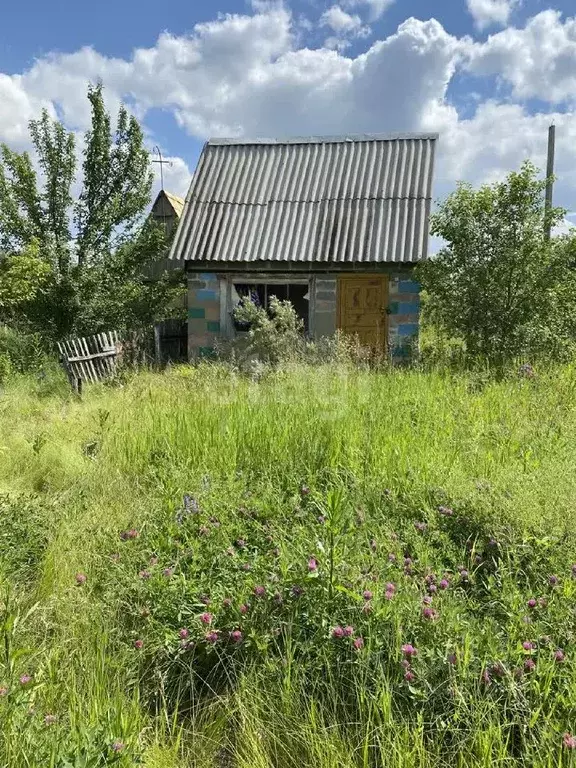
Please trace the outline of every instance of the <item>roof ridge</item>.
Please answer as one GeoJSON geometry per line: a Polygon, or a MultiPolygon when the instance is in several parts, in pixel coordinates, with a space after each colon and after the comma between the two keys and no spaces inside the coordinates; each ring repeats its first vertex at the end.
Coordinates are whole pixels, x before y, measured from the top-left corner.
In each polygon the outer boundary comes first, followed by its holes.
{"type": "Polygon", "coordinates": [[[405,133],[374,133],[334,135],[319,135],[279,138],[211,138],[205,143],[210,146],[252,145],[282,145],[316,143],[355,143],[375,141],[422,140],[439,140],[439,133],[429,132],[407,132],[405,133]]]}

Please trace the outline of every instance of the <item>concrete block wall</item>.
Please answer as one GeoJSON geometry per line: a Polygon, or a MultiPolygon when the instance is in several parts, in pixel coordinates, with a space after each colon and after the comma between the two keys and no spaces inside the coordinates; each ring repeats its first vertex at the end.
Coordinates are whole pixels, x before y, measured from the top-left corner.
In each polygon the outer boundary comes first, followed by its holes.
{"type": "Polygon", "coordinates": [[[311,325],[312,333],[315,338],[319,338],[334,335],[337,327],[337,280],[335,276],[325,275],[317,275],[313,281],[313,295],[311,325]]]}
{"type": "Polygon", "coordinates": [[[213,273],[189,273],[188,278],[188,355],[191,360],[201,357],[209,357],[214,353],[215,340],[220,334],[220,283],[217,275],[213,273]]]}
{"type": "Polygon", "coordinates": [[[389,280],[388,331],[388,344],[393,360],[398,361],[406,360],[410,357],[410,353],[414,343],[418,336],[420,308],[420,286],[409,273],[390,273],[389,280]]]}

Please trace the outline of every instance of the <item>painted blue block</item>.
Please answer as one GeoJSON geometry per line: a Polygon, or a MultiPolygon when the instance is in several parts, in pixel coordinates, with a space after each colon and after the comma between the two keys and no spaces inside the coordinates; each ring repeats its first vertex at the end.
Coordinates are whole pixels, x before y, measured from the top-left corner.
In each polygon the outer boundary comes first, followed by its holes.
{"type": "Polygon", "coordinates": [[[403,280],[399,282],[398,289],[399,293],[416,293],[420,292],[421,288],[420,284],[416,281],[410,280],[403,280]]]}
{"type": "Polygon", "coordinates": [[[404,315],[409,314],[418,314],[420,310],[420,301],[414,302],[399,302],[398,307],[398,314],[404,315]]]}
{"type": "Polygon", "coordinates": [[[419,327],[417,323],[403,323],[398,326],[398,336],[413,336],[417,334],[419,327]]]}
{"type": "Polygon", "coordinates": [[[217,290],[205,289],[199,289],[195,291],[194,297],[196,301],[218,301],[219,296],[217,290]]]}

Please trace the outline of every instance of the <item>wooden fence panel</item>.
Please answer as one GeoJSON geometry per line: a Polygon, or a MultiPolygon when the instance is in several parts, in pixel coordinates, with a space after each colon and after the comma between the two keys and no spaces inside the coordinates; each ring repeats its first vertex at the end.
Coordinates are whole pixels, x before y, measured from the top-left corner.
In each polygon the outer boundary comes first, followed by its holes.
{"type": "Polygon", "coordinates": [[[83,382],[98,382],[113,375],[116,369],[116,365],[120,350],[120,343],[119,334],[115,331],[98,334],[93,336],[67,340],[57,344],[61,361],[75,390],[80,391],[83,382]]]}

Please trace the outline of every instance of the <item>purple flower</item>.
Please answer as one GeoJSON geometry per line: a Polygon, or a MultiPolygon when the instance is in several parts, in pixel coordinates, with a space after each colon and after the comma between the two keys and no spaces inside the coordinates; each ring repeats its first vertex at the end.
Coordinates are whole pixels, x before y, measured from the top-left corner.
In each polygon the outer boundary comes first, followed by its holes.
{"type": "Polygon", "coordinates": [[[238,644],[242,642],[243,638],[242,632],[239,630],[235,630],[231,632],[230,637],[233,643],[238,644]]]}
{"type": "Polygon", "coordinates": [[[206,641],[211,644],[218,642],[219,638],[219,631],[217,630],[212,630],[206,634],[206,641]]]}
{"type": "Polygon", "coordinates": [[[423,604],[426,605],[431,605],[432,603],[432,597],[430,596],[424,596],[423,599],[423,604]]]}
{"type": "Polygon", "coordinates": [[[264,597],[266,593],[265,587],[260,585],[259,585],[254,588],[254,595],[257,597],[264,597]]]}
{"type": "Polygon", "coordinates": [[[140,650],[142,649],[144,644],[143,641],[144,640],[138,639],[134,641],[134,647],[136,650],[140,650]]]}
{"type": "Polygon", "coordinates": [[[364,641],[362,637],[358,637],[354,639],[353,643],[353,647],[358,651],[363,649],[364,647],[364,641]]]}
{"type": "Polygon", "coordinates": [[[172,567],[168,567],[163,570],[163,575],[167,578],[171,578],[174,572],[174,568],[172,567]]]}
{"type": "Polygon", "coordinates": [[[20,676],[19,681],[22,686],[25,686],[29,684],[32,680],[32,676],[28,674],[24,674],[20,676]]]}
{"type": "Polygon", "coordinates": [[[559,578],[555,575],[550,575],[548,581],[549,581],[549,585],[553,587],[557,586],[559,583],[559,578]]]}
{"type": "Polygon", "coordinates": [[[410,644],[404,644],[406,645],[402,645],[401,650],[404,656],[408,658],[412,657],[417,655],[418,652],[416,648],[410,644]]]}
{"type": "Polygon", "coordinates": [[[344,628],[344,636],[347,637],[351,637],[354,633],[354,629],[352,626],[348,625],[344,628]]]}
{"type": "Polygon", "coordinates": [[[386,590],[385,595],[385,599],[388,600],[392,600],[395,596],[395,592],[390,590],[386,590]]]}
{"type": "Polygon", "coordinates": [[[205,625],[209,625],[211,624],[213,619],[213,615],[209,612],[205,612],[200,615],[200,621],[205,625]]]}
{"type": "Polygon", "coordinates": [[[449,664],[454,665],[458,664],[457,663],[457,657],[456,653],[452,653],[448,655],[447,659],[449,664]]]}
{"type": "Polygon", "coordinates": [[[116,753],[120,753],[121,752],[125,749],[125,745],[122,741],[118,740],[115,740],[111,745],[111,750],[116,753]]]}
{"type": "Polygon", "coordinates": [[[435,594],[437,591],[438,587],[434,584],[430,584],[428,588],[428,589],[431,594],[435,594]]]}
{"type": "Polygon", "coordinates": [[[390,582],[386,584],[386,591],[394,593],[396,591],[396,587],[394,583],[390,582]]]}
{"type": "Polygon", "coordinates": [[[77,585],[81,586],[85,584],[87,580],[87,576],[83,573],[77,573],[75,576],[75,580],[77,585]]]}
{"type": "Polygon", "coordinates": [[[436,619],[438,615],[436,611],[433,608],[429,607],[425,607],[422,612],[423,618],[427,620],[434,620],[436,619]]]}
{"type": "Polygon", "coordinates": [[[535,662],[532,658],[528,658],[524,663],[524,667],[525,671],[530,672],[534,670],[536,666],[535,662]]]}
{"type": "Polygon", "coordinates": [[[50,726],[55,724],[56,723],[58,719],[56,715],[51,714],[47,714],[44,718],[44,723],[46,726],[50,726]]]}
{"type": "Polygon", "coordinates": [[[344,637],[345,636],[345,632],[344,628],[338,625],[332,629],[332,637],[335,639],[340,639],[344,637]]]}
{"type": "Polygon", "coordinates": [[[315,558],[311,557],[308,561],[308,571],[313,572],[317,571],[318,565],[317,567],[317,562],[315,558]]]}
{"type": "Polygon", "coordinates": [[[409,669],[410,669],[411,665],[409,660],[407,659],[403,659],[400,664],[401,664],[401,667],[406,670],[409,669]]]}
{"type": "Polygon", "coordinates": [[[523,649],[526,651],[532,651],[534,648],[534,646],[532,642],[528,641],[524,641],[522,644],[523,649]]]}
{"type": "Polygon", "coordinates": [[[536,599],[532,598],[528,600],[527,604],[528,608],[533,609],[536,607],[537,603],[536,599]]]}
{"type": "Polygon", "coordinates": [[[439,583],[439,585],[438,585],[441,590],[445,590],[448,589],[449,585],[449,581],[445,578],[443,578],[439,583]]]}
{"type": "Polygon", "coordinates": [[[469,573],[466,569],[462,568],[464,569],[460,570],[460,576],[463,581],[469,580],[468,579],[469,577],[469,573]]]}
{"type": "Polygon", "coordinates": [[[189,630],[185,628],[181,628],[179,631],[179,637],[180,639],[184,639],[188,638],[189,634],[189,630]]]}
{"type": "Polygon", "coordinates": [[[413,563],[412,558],[408,557],[405,557],[404,562],[404,566],[407,568],[411,567],[413,563]]]}
{"type": "Polygon", "coordinates": [[[413,682],[415,680],[415,676],[413,672],[411,670],[407,670],[404,675],[404,680],[409,683],[413,682]]]}
{"type": "Polygon", "coordinates": [[[444,506],[439,506],[438,511],[441,515],[446,516],[453,516],[454,513],[452,509],[448,507],[444,506]]]}
{"type": "Polygon", "coordinates": [[[417,531],[421,532],[425,532],[427,528],[427,524],[423,522],[417,522],[413,524],[417,531]]]}
{"type": "Polygon", "coordinates": [[[566,732],[563,736],[563,746],[568,749],[576,749],[576,737],[566,732]]]}
{"type": "Polygon", "coordinates": [[[368,601],[372,600],[373,596],[373,593],[369,590],[364,590],[363,595],[362,595],[364,600],[367,601],[368,601]]]}
{"type": "Polygon", "coordinates": [[[482,672],[481,677],[481,681],[484,685],[489,686],[491,683],[491,679],[489,671],[485,668],[482,672]]]}
{"type": "Polygon", "coordinates": [[[388,556],[388,561],[391,562],[395,562],[396,560],[396,555],[393,553],[389,553],[388,556]]]}
{"type": "Polygon", "coordinates": [[[424,581],[428,586],[436,582],[436,577],[434,573],[431,573],[426,576],[424,581]]]}
{"type": "Polygon", "coordinates": [[[151,575],[151,573],[147,570],[143,570],[139,572],[139,575],[140,579],[145,580],[146,580],[150,579],[151,575]]]}
{"type": "Polygon", "coordinates": [[[556,662],[560,663],[564,661],[565,659],[565,655],[562,649],[557,649],[554,654],[554,658],[556,662]]]}

